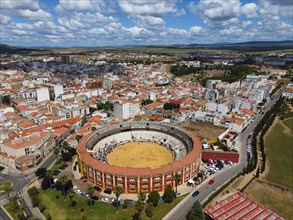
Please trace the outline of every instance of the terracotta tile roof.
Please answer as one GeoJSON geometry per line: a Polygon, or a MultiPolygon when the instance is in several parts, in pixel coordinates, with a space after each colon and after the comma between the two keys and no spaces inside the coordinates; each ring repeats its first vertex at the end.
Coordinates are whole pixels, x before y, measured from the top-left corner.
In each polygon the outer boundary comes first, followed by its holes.
{"type": "Polygon", "coordinates": [[[7,142],[4,142],[3,145],[7,146],[14,149],[19,149],[33,145],[39,142],[39,140],[43,138],[49,134],[41,132],[38,136],[34,136],[27,139],[23,139],[23,138],[19,140],[11,140],[7,142]]]}

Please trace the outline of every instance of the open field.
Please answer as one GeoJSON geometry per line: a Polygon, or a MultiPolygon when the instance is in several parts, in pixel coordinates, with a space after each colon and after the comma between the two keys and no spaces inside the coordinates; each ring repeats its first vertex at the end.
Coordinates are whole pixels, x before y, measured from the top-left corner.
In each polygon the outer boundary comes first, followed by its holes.
{"type": "Polygon", "coordinates": [[[132,142],[117,147],[113,149],[111,153],[108,154],[108,163],[112,165],[134,168],[159,167],[166,164],[173,162],[173,156],[171,152],[166,148],[158,144],[149,142],[132,142]]]}
{"type": "Polygon", "coordinates": [[[291,135],[293,135],[293,118],[289,118],[284,120],[283,121],[283,122],[287,127],[291,129],[291,133],[290,131],[291,135]]]}
{"type": "MultiPolygon", "coordinates": [[[[99,220],[125,220],[132,219],[132,215],[136,212],[135,211],[134,205],[129,205],[127,209],[123,209],[121,204],[117,211],[113,205],[109,203],[97,202],[96,200],[91,211],[88,203],[89,199],[86,199],[77,195],[74,196],[73,200],[77,204],[72,208],[69,207],[70,202],[69,198],[64,199],[60,191],[52,190],[49,189],[45,191],[40,191],[40,195],[41,201],[47,208],[44,213],[45,217],[48,212],[51,215],[53,220],[66,219],[76,219],[80,220],[82,215],[86,217],[88,220],[92,219],[99,220]],[[84,208],[84,212],[82,214],[80,211],[81,208],[84,208]],[[55,199],[57,195],[61,195],[59,199],[55,199]]],[[[163,202],[159,202],[158,206],[154,208],[152,218],[146,217],[145,212],[142,212],[142,219],[156,220],[161,219],[186,196],[182,196],[174,200],[171,204],[167,204],[163,202]]]]}
{"type": "Polygon", "coordinates": [[[193,131],[199,138],[204,139],[213,140],[217,139],[219,135],[223,133],[223,132],[227,129],[216,126],[211,123],[205,122],[185,122],[181,127],[185,128],[185,129],[193,131]]]}
{"type": "Polygon", "coordinates": [[[244,192],[245,193],[256,200],[256,201],[275,212],[282,217],[283,217],[287,219],[292,219],[293,213],[293,208],[292,210],[293,202],[293,196],[292,192],[288,191],[285,191],[281,189],[265,183],[254,180],[246,189],[244,192]]]}
{"type": "MultiPolygon", "coordinates": [[[[286,132],[284,128],[279,121],[272,129],[268,134],[265,140],[265,146],[266,150],[267,158],[269,162],[269,168],[268,173],[266,177],[267,180],[275,183],[283,185],[292,189],[293,187],[293,175],[292,171],[293,165],[293,137],[290,133],[286,132]]],[[[289,123],[290,121],[285,122],[289,123]]]]}
{"type": "Polygon", "coordinates": [[[4,191],[4,188],[7,186],[12,186],[12,183],[10,182],[1,182],[0,185],[0,191],[4,191]]]}

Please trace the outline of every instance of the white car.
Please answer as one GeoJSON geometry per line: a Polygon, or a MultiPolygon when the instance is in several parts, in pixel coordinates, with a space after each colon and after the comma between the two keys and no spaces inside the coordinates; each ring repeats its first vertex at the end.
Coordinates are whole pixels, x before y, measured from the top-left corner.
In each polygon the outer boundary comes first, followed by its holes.
{"type": "Polygon", "coordinates": [[[78,189],[78,187],[77,186],[73,186],[73,189],[74,191],[78,189]]]}
{"type": "Polygon", "coordinates": [[[109,202],[109,198],[102,198],[101,201],[104,202],[109,202]]]}
{"type": "Polygon", "coordinates": [[[78,189],[74,191],[78,194],[81,194],[82,192],[82,191],[78,189]]]}

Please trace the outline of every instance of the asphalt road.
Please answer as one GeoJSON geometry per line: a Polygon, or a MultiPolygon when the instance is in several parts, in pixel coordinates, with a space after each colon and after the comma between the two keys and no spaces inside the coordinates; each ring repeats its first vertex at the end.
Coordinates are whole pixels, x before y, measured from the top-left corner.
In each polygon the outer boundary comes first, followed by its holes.
{"type": "Polygon", "coordinates": [[[11,220],[7,214],[6,214],[2,208],[0,208],[0,219],[3,220],[11,220]]]}
{"type": "Polygon", "coordinates": [[[201,204],[205,202],[208,198],[211,195],[218,189],[232,178],[243,170],[247,163],[247,154],[246,145],[248,136],[253,130],[257,124],[263,117],[266,112],[271,109],[272,106],[280,96],[281,94],[280,90],[284,89],[282,87],[270,102],[268,102],[263,110],[264,114],[259,114],[255,116],[255,120],[247,126],[246,130],[241,133],[238,137],[238,141],[240,142],[239,152],[240,156],[239,162],[233,166],[226,169],[222,170],[216,174],[207,179],[204,184],[201,185],[194,190],[183,200],[162,219],[167,220],[180,220],[185,219],[186,215],[191,208],[195,201],[198,200],[201,204]],[[195,198],[190,195],[197,190],[200,193],[195,198]],[[213,185],[208,185],[208,180],[212,178],[215,180],[213,185]]]}

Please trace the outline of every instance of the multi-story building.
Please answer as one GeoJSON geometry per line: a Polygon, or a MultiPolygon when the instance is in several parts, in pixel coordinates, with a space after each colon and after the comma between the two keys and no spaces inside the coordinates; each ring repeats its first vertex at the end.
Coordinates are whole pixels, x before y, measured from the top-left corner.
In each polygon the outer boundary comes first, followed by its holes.
{"type": "Polygon", "coordinates": [[[139,113],[139,104],[140,103],[131,101],[125,100],[120,100],[116,102],[115,101],[113,108],[114,106],[114,116],[120,121],[122,121],[126,119],[132,118],[139,113]]]}
{"type": "Polygon", "coordinates": [[[52,150],[54,145],[54,141],[51,137],[49,133],[40,132],[27,137],[23,137],[17,138],[0,143],[0,161],[6,165],[11,167],[20,169],[20,170],[24,171],[35,165],[39,164],[52,150]]]}

